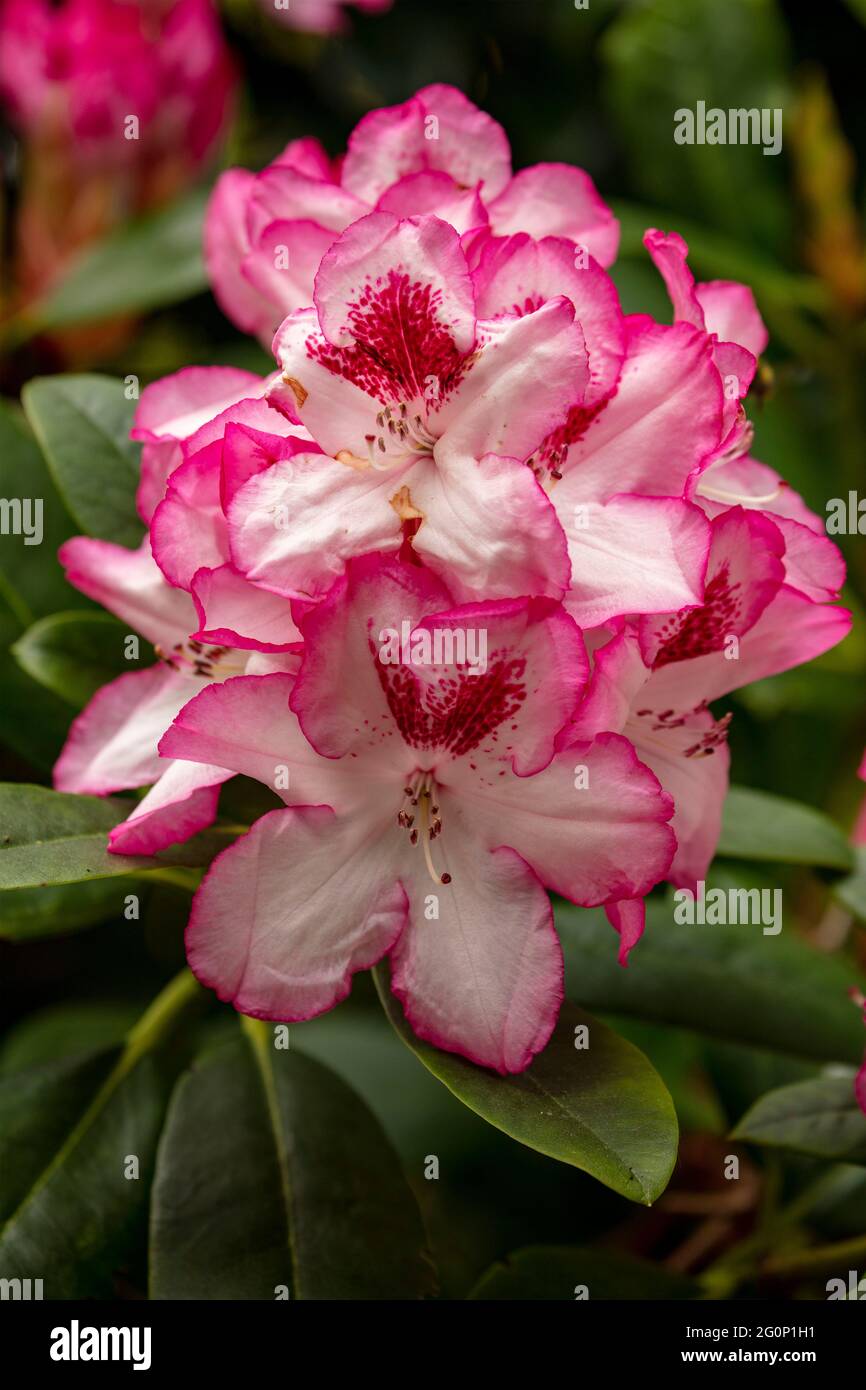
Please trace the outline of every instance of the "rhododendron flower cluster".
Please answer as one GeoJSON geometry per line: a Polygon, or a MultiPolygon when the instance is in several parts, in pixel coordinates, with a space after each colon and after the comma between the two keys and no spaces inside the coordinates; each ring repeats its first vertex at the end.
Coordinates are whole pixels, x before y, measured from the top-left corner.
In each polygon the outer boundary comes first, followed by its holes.
{"type": "Polygon", "coordinates": [[[694,888],[713,858],[728,781],[727,722],[712,704],[737,688],[815,657],[845,636],[850,615],[836,604],[844,569],[819,520],[769,465],[753,458],[745,400],[768,336],[748,288],[728,282],[695,284],[681,238],[650,229],[645,244],[671,295],[673,323],[623,313],[607,268],[616,254],[618,224],[583,171],[549,164],[513,173],[505,132],[457,91],[439,85],[362,120],[337,163],[313,140],[296,141],[262,174],[230,170],[213,193],[205,241],[219,302],[244,329],[273,338],[275,369],[266,380],[225,367],[191,367],[144,390],[134,432],[143,443],[139,509],[149,531],[139,552],[79,537],[60,552],[71,581],[155,643],[159,663],[106,685],[75,723],[55,773],[60,789],[100,793],[150,786],[131,817],[112,832],[112,849],[151,854],[212,822],[221,784],[235,773],[259,779],[283,801],[215,859],[195,898],[186,942],[196,976],[244,1013],[282,1021],[312,1018],[347,995],[353,973],[389,957],[392,986],[418,1036],[502,1073],[521,1071],[550,1038],[562,997],[563,964],[548,893],[607,910],[623,963],[644,929],[644,896],[661,881],[694,888]]]}

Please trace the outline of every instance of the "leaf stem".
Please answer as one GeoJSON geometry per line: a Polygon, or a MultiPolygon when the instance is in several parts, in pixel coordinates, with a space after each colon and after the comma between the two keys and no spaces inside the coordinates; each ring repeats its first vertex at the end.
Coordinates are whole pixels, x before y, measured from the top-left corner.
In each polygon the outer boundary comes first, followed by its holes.
{"type": "Polygon", "coordinates": [[[148,1051],[157,1046],[173,1028],[179,1015],[196,997],[204,995],[204,991],[188,968],[184,968],[164,988],[129,1032],[126,1039],[123,1052],[117,1064],[118,1068],[125,1063],[127,1072],[148,1051]]]}
{"type": "Polygon", "coordinates": [[[200,875],[196,870],[179,867],[163,867],[165,868],[143,870],[139,874],[130,876],[142,878],[146,882],[159,881],[178,888],[185,892],[196,892],[200,882],[200,875]]]}
{"type": "Polygon", "coordinates": [[[785,1279],[801,1275],[816,1274],[844,1267],[857,1268],[858,1262],[866,1259],[866,1235],[852,1239],[771,1257],[761,1267],[761,1274],[776,1279],[785,1279]]]}

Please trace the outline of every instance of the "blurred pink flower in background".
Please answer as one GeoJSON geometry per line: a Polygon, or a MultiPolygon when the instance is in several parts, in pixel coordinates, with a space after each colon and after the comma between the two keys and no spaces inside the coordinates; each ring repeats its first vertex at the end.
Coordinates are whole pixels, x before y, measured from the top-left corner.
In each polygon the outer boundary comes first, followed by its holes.
{"type": "Polygon", "coordinates": [[[391,8],[394,0],[259,0],[261,7],[287,27],[298,30],[323,34],[341,33],[346,27],[344,7],[350,5],[357,10],[369,13],[379,13],[391,8]]]}
{"type": "Polygon", "coordinates": [[[101,236],[126,217],[160,206],[177,194],[214,151],[229,116],[235,84],[234,65],[222,35],[214,0],[67,0],[56,8],[45,0],[0,0],[0,100],[23,142],[21,195],[18,211],[15,281],[18,299],[27,303],[56,279],[71,253],[101,236]]]}
{"type": "Polygon", "coordinates": [[[197,165],[209,154],[223,127],[233,86],[233,68],[212,0],[68,0],[55,9],[47,0],[5,0],[0,9],[0,94],[15,123],[29,139],[51,132],[70,137],[68,155],[77,163],[143,164],[162,157],[197,165]],[[138,120],[138,135],[129,134],[130,117],[138,120]]]}

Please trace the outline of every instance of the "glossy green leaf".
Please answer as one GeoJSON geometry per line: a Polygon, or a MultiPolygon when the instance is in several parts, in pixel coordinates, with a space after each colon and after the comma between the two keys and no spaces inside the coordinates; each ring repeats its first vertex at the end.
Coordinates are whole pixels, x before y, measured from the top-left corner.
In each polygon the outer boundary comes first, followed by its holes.
{"type": "Polygon", "coordinates": [[[588,1007],[628,1014],[803,1058],[821,1061],[854,1061],[862,1054],[863,1027],[847,993],[852,985],[863,986],[854,968],[842,959],[821,953],[784,929],[778,936],[764,936],[760,926],[680,924],[674,921],[671,902],[653,902],[649,905],[647,929],[624,969],[618,965],[612,931],[602,914],[557,902],[555,913],[566,956],[566,977],[568,993],[588,1007]]]}
{"type": "Polygon", "coordinates": [[[849,871],[853,864],[853,854],[844,834],[830,819],[820,812],[791,800],[748,788],[733,786],[729,791],[723,810],[722,831],[717,851],[719,855],[741,859],[821,866],[849,871]]]}
{"type": "MultiPolygon", "coordinates": [[[[2,1247],[2,1228],[25,1197],[34,1179],[47,1167],[110,1072],[120,1052],[107,1049],[58,1059],[53,1063],[42,1063],[7,1076],[0,1084],[0,1218],[0,1251],[2,1247]]],[[[21,1269],[19,1277],[39,1277],[45,1271],[21,1269]]]]}
{"type": "Polygon", "coordinates": [[[217,832],[206,832],[153,858],[111,855],[106,848],[108,830],[128,815],[135,803],[126,799],[83,796],[55,792],[43,787],[4,782],[0,786],[0,890],[40,887],[145,872],[165,866],[201,867],[227,844],[227,838],[217,832]]]}
{"type": "Polygon", "coordinates": [[[93,925],[114,916],[120,918],[124,904],[124,887],[111,878],[38,888],[21,888],[0,892],[0,938],[16,941],[34,940],[67,934],[93,925]]]}
{"type": "Polygon", "coordinates": [[[854,1097],[854,1069],[836,1069],[830,1073],[771,1091],[760,1098],[742,1118],[734,1131],[733,1137],[748,1142],[792,1149],[815,1157],[836,1162],[866,1164],[866,1117],[854,1097]]]}
{"type": "Polygon", "coordinates": [[[432,1270],[422,1254],[424,1238],[418,1211],[396,1158],[378,1122],[351,1089],[329,1069],[299,1053],[274,1047],[274,1026],[246,1022],[245,1033],[196,1062],[177,1087],[159,1149],[151,1212],[151,1297],[159,1299],[414,1299],[432,1291],[432,1270]]]}
{"type": "Polygon", "coordinates": [[[36,617],[60,607],[88,606],[90,601],[75,592],[66,582],[55,555],[58,545],[77,529],[61,501],[41,453],[24,419],[0,402],[0,496],[12,505],[7,528],[18,524],[14,509],[16,502],[22,506],[20,521],[28,521],[31,538],[37,538],[41,524],[41,543],[28,545],[26,535],[10,532],[0,537],[0,741],[42,774],[49,772],[62,746],[69,723],[69,707],[26,675],[9,655],[9,649],[36,617]],[[24,510],[26,498],[31,502],[29,515],[24,510]]]}
{"type": "Polygon", "coordinates": [[[854,851],[855,861],[854,871],[834,884],[833,891],[839,902],[861,921],[866,921],[866,846],[857,846],[854,851]]]}
{"type": "Polygon", "coordinates": [[[135,313],[178,302],[208,288],[202,253],[202,225],[208,190],[197,189],[189,195],[141,221],[123,226],[101,243],[85,252],[43,302],[28,315],[29,326],[35,331],[103,320],[121,314],[135,313]]]}
{"type": "Polygon", "coordinates": [[[66,1003],[39,1010],[26,1016],[9,1030],[0,1047],[0,1075],[7,1075],[28,1068],[119,1047],[141,1013],[141,1009],[128,1002],[95,1000],[83,1003],[66,1003]]]}
{"type": "Polygon", "coordinates": [[[511,1137],[537,1151],[582,1170],[629,1199],[650,1205],[666,1187],[676,1158],[678,1131],[673,1102],[663,1083],[644,1055],[612,1030],[568,1002],[563,1005],[555,1032],[544,1051],[520,1074],[503,1077],[419,1040],[412,1032],[390,988],[384,965],[373,971],[382,1003],[396,1032],[421,1061],[464,1104],[511,1137]],[[577,1048],[575,1030],[583,1024],[588,1030],[588,1048],[577,1048]]]}
{"type": "Polygon", "coordinates": [[[49,775],[67,737],[71,712],[67,703],[37,683],[21,669],[10,653],[9,647],[21,634],[21,625],[0,598],[0,741],[40,772],[49,775]]]}
{"type": "Polygon", "coordinates": [[[60,492],[73,518],[87,534],[131,547],[138,545],[144,529],[135,509],[135,493],[138,480],[140,446],[128,439],[136,402],[126,398],[124,383],[109,377],[83,374],[34,379],[21,392],[25,411],[60,492]]]}
{"type": "Polygon", "coordinates": [[[166,1098],[164,1077],[154,1063],[154,1052],[200,991],[188,972],[168,986],[132,1031],[123,1049],[34,1067],[0,1079],[0,1208],[4,1223],[0,1232],[0,1278],[42,1278],[45,1299],[71,1299],[94,1293],[94,1280],[105,1282],[140,1222],[145,1205],[166,1098]],[[137,1159],[138,1177],[131,1177],[131,1158],[137,1159]]]}
{"type": "Polygon", "coordinates": [[[19,417],[7,404],[0,402],[0,497],[7,500],[17,499],[22,504],[21,521],[28,519],[30,535],[15,534],[11,527],[0,539],[0,594],[20,626],[28,626],[35,618],[60,608],[89,605],[89,601],[68,585],[56,557],[57,547],[77,529],[61,501],[40,450],[23,417],[19,417]],[[31,505],[29,519],[24,505],[28,498],[31,505]]]}
{"type": "Polygon", "coordinates": [[[12,648],[13,655],[27,674],[76,708],[81,708],[100,687],[127,671],[138,669],[153,655],[145,642],[139,660],[126,660],[124,650],[127,628],[110,615],[98,612],[90,613],[61,612],[42,619],[27,630],[12,648]]]}
{"type": "Polygon", "coordinates": [[[616,1251],[584,1247],[534,1246],[515,1251],[486,1271],[468,1297],[474,1301],[510,1300],[514,1301],[637,1300],[683,1300],[697,1297],[700,1290],[693,1280],[616,1251]]]}

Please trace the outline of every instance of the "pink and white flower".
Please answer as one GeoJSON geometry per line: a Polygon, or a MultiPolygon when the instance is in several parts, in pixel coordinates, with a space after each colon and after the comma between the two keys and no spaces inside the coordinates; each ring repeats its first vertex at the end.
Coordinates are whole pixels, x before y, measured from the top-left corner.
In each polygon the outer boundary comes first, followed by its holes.
{"type": "Polygon", "coordinates": [[[205,250],[217,294],[234,321],[263,336],[283,317],[273,345],[279,370],[265,380],[231,368],[191,368],[145,389],[133,433],[144,445],[138,507],[150,531],[139,553],[78,537],[61,551],[71,580],[157,644],[161,664],[105,686],[74,724],[55,773],[58,788],[101,793],[153,784],[131,818],[111,833],[111,848],[149,854],[213,821],[220,782],[237,772],[259,779],[285,802],[215,859],[195,899],[186,944],[196,976],[245,1014],[283,1020],[309,1019],[347,995],[353,973],[389,956],[393,986],[418,1036],[502,1073],[521,1071],[548,1041],[562,998],[562,959],[546,892],[607,909],[623,963],[644,929],[644,896],[662,879],[693,888],[716,851],[728,773],[727,723],[710,705],[736,688],[817,656],[846,635],[851,615],[835,605],[845,570],[820,521],[774,471],[749,456],[752,432],[743,407],[767,334],[748,288],[728,282],[695,283],[681,238],[650,230],[644,240],[672,296],[674,323],[623,313],[609,275],[619,228],[584,173],[548,164],[513,175],[505,132],[451,87],[437,86],[360,121],[343,160],[332,163],[316,140],[297,140],[260,176],[234,169],[221,178],[209,210],[205,250]],[[466,652],[483,633],[483,663],[466,652]]]}
{"type": "Polygon", "coordinates": [[[390,955],[393,986],[417,1035],[503,1073],[523,1070],[551,1035],[562,996],[562,959],[545,887],[583,904],[609,904],[617,926],[616,902],[638,898],[667,871],[675,846],[667,821],[672,805],[624,737],[606,733],[580,747],[581,780],[575,777],[575,754],[554,751],[584,686],[586,659],[580,632],[558,604],[544,597],[497,600],[453,607],[445,586],[427,569],[375,555],[354,559],[321,604],[301,619],[305,651],[299,674],[244,677],[209,687],[180,712],[160,745],[164,755],[233,768],[278,789],[288,808],[268,814],[213,863],[195,900],[187,934],[188,959],[197,976],[247,1015],[292,1020],[306,1019],[330,1008],[348,993],[352,974],[390,955]],[[474,672],[462,658],[435,650],[435,634],[480,631],[486,633],[487,666],[474,672]],[[390,634],[403,632],[407,642],[392,650],[390,634]],[[413,655],[426,642],[433,659],[413,655]]]}
{"type": "Polygon", "coordinates": [[[403,218],[434,213],[467,237],[516,233],[571,238],[605,266],[615,259],[620,227],[585,172],[565,164],[538,164],[512,175],[510,148],[503,128],[453,87],[438,84],[424,88],[402,105],[369,112],[352,132],[344,158],[332,162],[317,141],[308,138],[291,142],[277,160],[257,175],[242,169],[228,170],[219,180],[209,206],[205,231],[205,254],[214,293],[225,313],[240,327],[267,342],[283,316],[313,303],[313,282],[319,262],[337,236],[353,222],[373,211],[386,211],[403,218]]]}
{"type": "Polygon", "coordinates": [[[301,643],[286,602],[262,595],[266,609],[282,605],[282,645],[242,639],[229,646],[219,639],[236,635],[204,633],[192,596],[168,584],[152,558],[148,538],[136,552],[107,542],[79,536],[61,546],[60,557],[71,583],[124,621],[155,646],[158,664],[121,675],[101,688],[74,721],[54,771],[54,785],[61,791],[100,795],[147,786],[152,787],[128,819],[109,831],[109,848],[118,853],[152,854],[209,826],[216,816],[219,787],[233,773],[221,767],[167,763],[158,753],[159,740],[177,713],[202,685],[248,671],[294,669],[301,643]]]}
{"type": "Polygon", "coordinates": [[[593,672],[585,696],[569,729],[560,738],[561,745],[571,746],[600,727],[624,734],[675,802],[672,824],[679,844],[668,877],[674,885],[693,888],[706,874],[718,843],[722,808],[728,784],[727,716],[718,721],[709,710],[710,703],[743,686],[813,659],[843,639],[851,627],[850,611],[811,599],[788,583],[784,538],[772,519],[736,506],[718,516],[711,525],[712,537],[703,604],[661,616],[645,616],[622,625],[595,648],[593,672]]]}
{"type": "Polygon", "coordinates": [[[289,650],[300,641],[287,604],[281,597],[251,583],[231,564],[225,509],[249,478],[296,452],[315,453],[319,449],[307,432],[268,404],[264,394],[273,381],[230,368],[187,368],[144,389],[136,414],[132,435],[143,442],[141,479],[138,491],[139,512],[150,525],[150,547],[168,583],[190,593],[197,613],[197,641],[272,652],[289,650]]]}
{"type": "Polygon", "coordinates": [[[643,316],[623,318],[612,283],[591,257],[576,263],[563,239],[516,237],[488,241],[478,258],[473,277],[478,303],[487,313],[509,316],[540,304],[557,288],[572,301],[586,344],[590,380],[582,398],[574,393],[567,410],[528,460],[551,502],[566,538],[571,575],[565,604],[582,627],[593,627],[633,612],[662,612],[700,602],[710,533],[692,497],[696,481],[717,452],[725,430],[722,382],[707,335],[687,324],[660,325],[643,316]]]}
{"type": "Polygon", "coordinates": [[[283,380],[268,393],[305,426],[327,455],[298,453],[250,479],[228,508],[231,561],[249,580],[288,596],[324,593],[352,556],[373,551],[394,552],[409,533],[416,552],[442,575],[457,598],[522,593],[561,595],[568,586],[569,570],[564,536],[551,503],[524,461],[587,386],[585,342],[569,300],[557,297],[529,315],[483,322],[476,319],[472,281],[459,238],[450,225],[435,217],[404,219],[377,212],[352,225],[326,254],[316,278],[316,308],[289,315],[274,342],[283,380]],[[292,517],[291,526],[276,528],[274,515],[292,517]]]}
{"type": "Polygon", "coordinates": [[[219,785],[231,774],[221,768],[165,763],[156,746],[176,713],[202,684],[244,672],[295,669],[302,640],[287,600],[248,582],[229,562],[224,506],[249,477],[295,449],[316,450],[312,439],[264,400],[267,381],[231,368],[188,368],[143,390],[132,436],[144,442],[138,508],[151,527],[139,550],[130,551],[106,541],[78,537],[64,544],[59,554],[70,581],[154,644],[159,664],[121,676],[99,690],[73,724],[54,772],[58,790],[97,794],[152,786],[131,817],[109,833],[110,849],[126,853],[153,853],[204,828],[215,818],[219,785]]]}

